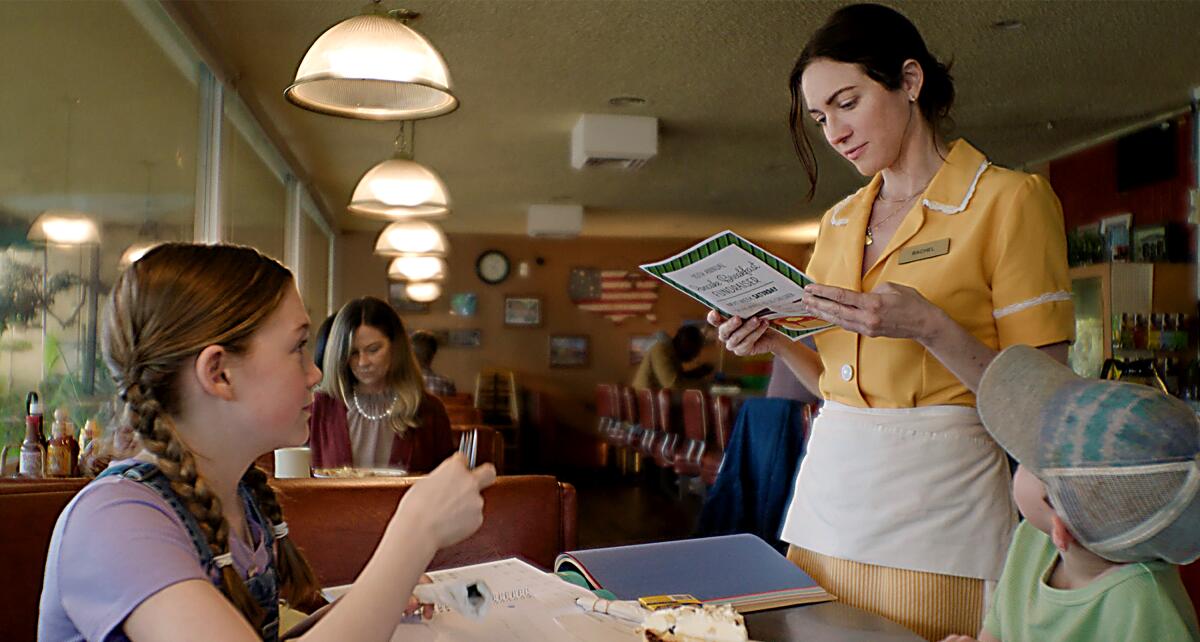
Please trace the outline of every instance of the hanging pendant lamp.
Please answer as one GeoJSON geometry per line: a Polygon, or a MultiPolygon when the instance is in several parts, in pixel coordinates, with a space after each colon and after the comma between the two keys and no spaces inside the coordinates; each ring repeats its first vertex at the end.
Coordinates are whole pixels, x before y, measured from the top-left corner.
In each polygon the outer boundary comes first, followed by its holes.
{"type": "Polygon", "coordinates": [[[443,257],[448,254],[448,242],[441,228],[431,222],[420,220],[392,222],[378,234],[375,246],[375,254],[396,257],[413,255],[443,257]]]}
{"type": "Polygon", "coordinates": [[[399,220],[419,218],[441,218],[450,212],[450,201],[445,185],[433,171],[413,160],[415,124],[402,120],[400,132],[396,140],[396,152],[394,158],[382,162],[369,169],[358,181],[347,209],[351,213],[370,218],[389,220],[399,220]]]}
{"type": "Polygon", "coordinates": [[[297,106],[321,113],[351,118],[371,120],[409,120],[433,117],[449,113],[458,107],[458,100],[453,94],[448,70],[442,57],[427,39],[405,24],[420,14],[401,10],[389,12],[382,9],[376,0],[367,14],[350,18],[333,26],[316,39],[301,61],[293,84],[285,90],[285,97],[297,106]]]}
{"type": "Polygon", "coordinates": [[[440,281],[445,278],[447,267],[444,259],[434,256],[427,256],[411,255],[394,258],[390,263],[388,269],[388,278],[392,281],[407,281],[411,282],[426,281],[440,281]]]}
{"type": "Polygon", "coordinates": [[[434,282],[412,282],[405,285],[405,294],[410,300],[423,303],[433,301],[440,297],[442,290],[440,283],[434,282]]]}
{"type": "Polygon", "coordinates": [[[28,240],[57,245],[94,245],[100,242],[98,227],[91,217],[81,212],[70,210],[47,210],[34,219],[27,235],[28,240]]]}

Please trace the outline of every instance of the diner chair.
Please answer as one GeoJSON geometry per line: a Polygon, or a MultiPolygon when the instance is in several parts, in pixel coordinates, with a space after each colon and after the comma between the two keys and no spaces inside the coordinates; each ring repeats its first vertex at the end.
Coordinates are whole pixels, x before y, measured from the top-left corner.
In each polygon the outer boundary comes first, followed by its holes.
{"type": "Polygon", "coordinates": [[[620,419],[619,404],[616,384],[606,383],[598,383],[596,387],[596,399],[597,431],[603,441],[613,446],[617,446],[617,437],[620,426],[620,419]]]}
{"type": "Polygon", "coordinates": [[[653,456],[657,465],[665,469],[674,470],[674,463],[680,441],[681,421],[677,411],[679,406],[674,403],[673,395],[671,389],[660,389],[657,394],[657,404],[660,425],[662,426],[663,435],[654,449],[653,456]]]}
{"type": "Polygon", "coordinates": [[[683,432],[684,442],[680,453],[675,456],[674,465],[675,472],[682,476],[694,477],[700,475],[700,462],[706,447],[706,436],[709,429],[708,425],[710,421],[708,401],[704,392],[692,389],[683,391],[682,402],[683,432]]]}
{"type": "Polygon", "coordinates": [[[485,369],[477,375],[475,390],[475,407],[482,411],[485,423],[492,425],[501,425],[518,426],[520,417],[517,386],[514,373],[510,370],[494,369],[485,369]]]}
{"type": "Polygon", "coordinates": [[[656,391],[648,389],[640,389],[636,391],[639,421],[643,431],[636,445],[637,452],[643,457],[652,460],[655,446],[660,443],[663,433],[657,406],[657,396],[656,391]]]}
{"type": "Polygon", "coordinates": [[[635,393],[630,386],[621,385],[618,390],[621,427],[617,440],[617,445],[620,449],[623,473],[630,468],[636,473],[640,471],[641,462],[635,448],[638,440],[642,434],[643,428],[639,425],[635,393]]]}
{"type": "Polygon", "coordinates": [[[436,395],[446,407],[455,406],[465,406],[474,407],[475,403],[473,396],[471,394],[459,392],[451,395],[436,395]]]}
{"type": "Polygon", "coordinates": [[[473,425],[483,423],[483,415],[481,411],[473,406],[465,406],[456,405],[445,407],[450,422],[452,426],[461,425],[473,425]]]}
{"type": "Polygon", "coordinates": [[[515,375],[511,370],[486,368],[477,375],[475,390],[475,406],[482,414],[482,423],[493,426],[504,435],[505,446],[509,451],[506,458],[518,468],[522,457],[521,430],[521,417],[518,386],[515,379],[515,375]]]}
{"type": "Polygon", "coordinates": [[[700,463],[700,476],[707,486],[714,484],[719,472],[732,428],[732,399],[724,395],[718,395],[712,398],[712,433],[700,463]]]}

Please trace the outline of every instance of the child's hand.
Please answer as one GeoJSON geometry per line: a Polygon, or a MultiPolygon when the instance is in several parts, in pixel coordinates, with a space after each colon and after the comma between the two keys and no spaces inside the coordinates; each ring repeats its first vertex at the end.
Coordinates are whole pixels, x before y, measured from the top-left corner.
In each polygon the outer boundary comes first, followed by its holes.
{"type": "Polygon", "coordinates": [[[488,463],[471,470],[467,469],[465,457],[459,452],[444,461],[426,477],[416,482],[403,497],[392,521],[407,529],[416,524],[424,525],[436,548],[441,549],[464,539],[476,531],[482,523],[483,500],[479,492],[492,484],[496,476],[494,467],[488,463]]]}
{"type": "MultiPolygon", "coordinates": [[[[409,622],[418,622],[423,619],[426,620],[432,619],[435,610],[434,605],[422,603],[414,596],[410,596],[407,607],[404,612],[404,621],[409,622]]],[[[427,575],[422,575],[418,582],[420,584],[427,584],[432,583],[432,579],[427,575]]]]}

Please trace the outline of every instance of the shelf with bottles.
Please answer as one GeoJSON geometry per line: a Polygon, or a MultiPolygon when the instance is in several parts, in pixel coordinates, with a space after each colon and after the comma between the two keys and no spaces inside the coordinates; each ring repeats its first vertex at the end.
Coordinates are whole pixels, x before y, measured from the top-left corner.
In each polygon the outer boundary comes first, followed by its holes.
{"type": "Polygon", "coordinates": [[[1112,314],[1111,324],[1111,352],[1113,356],[1133,357],[1138,356],[1168,356],[1186,353],[1196,345],[1196,320],[1194,316],[1180,313],[1166,313],[1156,312],[1147,314],[1135,313],[1112,314]]]}

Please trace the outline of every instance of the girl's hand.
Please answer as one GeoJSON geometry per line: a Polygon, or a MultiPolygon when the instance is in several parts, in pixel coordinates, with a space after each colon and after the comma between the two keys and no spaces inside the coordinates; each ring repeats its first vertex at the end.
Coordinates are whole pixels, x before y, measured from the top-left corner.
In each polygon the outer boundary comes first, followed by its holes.
{"type": "Polygon", "coordinates": [[[784,336],[776,332],[770,332],[770,323],[760,318],[752,318],[744,320],[738,317],[724,318],[717,311],[713,310],[707,314],[707,322],[717,328],[717,336],[727,350],[739,356],[757,355],[775,351],[778,340],[784,336]]]}
{"type": "Polygon", "coordinates": [[[435,546],[440,549],[461,541],[476,531],[482,523],[483,500],[480,493],[494,482],[496,475],[494,465],[485,464],[472,470],[468,469],[464,455],[457,453],[447,459],[426,477],[416,482],[403,497],[392,522],[399,528],[409,529],[414,525],[424,525],[435,546]]]}
{"type": "Polygon", "coordinates": [[[828,285],[810,284],[804,289],[807,295],[802,302],[811,314],[850,331],[869,337],[884,337],[913,339],[928,347],[948,319],[946,314],[911,287],[888,282],[876,287],[871,293],[861,293],[828,285]]]}
{"type": "MultiPolygon", "coordinates": [[[[407,607],[404,612],[404,616],[406,620],[418,620],[422,619],[427,620],[432,619],[434,612],[434,605],[421,603],[415,596],[410,596],[407,607]]],[[[427,575],[423,574],[417,584],[428,584],[432,583],[432,579],[427,575]]]]}

